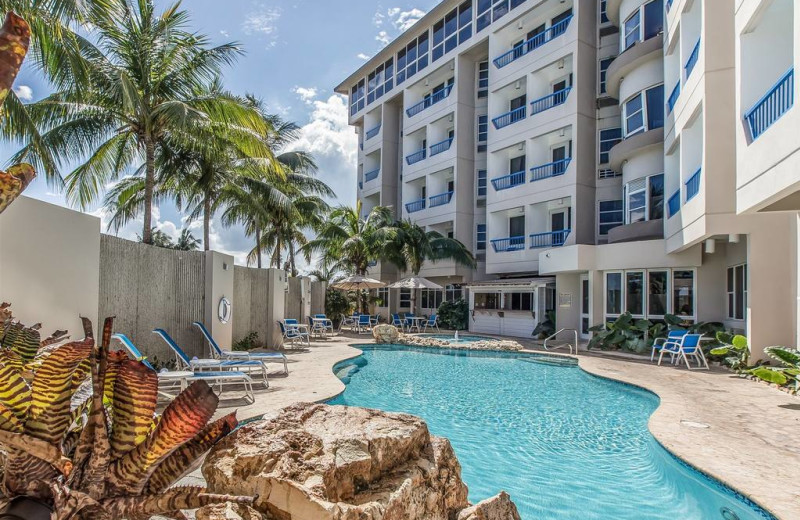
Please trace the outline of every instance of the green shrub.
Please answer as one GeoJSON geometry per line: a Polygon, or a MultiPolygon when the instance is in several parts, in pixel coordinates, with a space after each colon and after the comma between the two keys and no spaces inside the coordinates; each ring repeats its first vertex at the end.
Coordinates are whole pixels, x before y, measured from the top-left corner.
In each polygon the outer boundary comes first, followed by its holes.
{"type": "Polygon", "coordinates": [[[252,331],[243,338],[233,344],[232,351],[248,351],[262,347],[258,339],[258,332],[252,331]]]}
{"type": "Polygon", "coordinates": [[[461,298],[453,301],[444,301],[438,309],[439,323],[442,328],[453,330],[466,330],[468,327],[469,311],[468,304],[465,299],[461,298]]]}
{"type": "Polygon", "coordinates": [[[532,336],[538,339],[545,339],[556,333],[556,315],[555,311],[547,311],[544,320],[540,321],[532,333],[532,336]]]}

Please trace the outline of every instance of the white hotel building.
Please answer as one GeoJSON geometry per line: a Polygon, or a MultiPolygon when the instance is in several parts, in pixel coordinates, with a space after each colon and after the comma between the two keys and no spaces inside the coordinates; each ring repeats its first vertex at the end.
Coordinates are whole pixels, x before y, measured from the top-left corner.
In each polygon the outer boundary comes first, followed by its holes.
{"type": "MultiPolygon", "coordinates": [[[[800,6],[785,0],[444,0],[410,29],[357,70],[335,90],[350,97],[350,121],[359,135],[358,196],[366,213],[376,205],[392,206],[397,216],[459,239],[478,257],[478,269],[471,270],[446,262],[427,265],[421,274],[448,288],[444,293],[424,292],[416,300],[432,313],[442,298],[469,297],[472,331],[527,337],[549,309],[556,312],[557,328],[576,329],[587,339],[589,327],[627,312],[656,321],[669,312],[699,321],[721,321],[748,334],[757,356],[770,344],[798,344],[798,211],[800,207],[800,113],[794,103],[793,69],[800,52],[800,6]]],[[[404,275],[379,262],[370,274],[389,283],[404,275]]],[[[410,293],[392,294],[392,310],[408,310],[410,293]]]]}

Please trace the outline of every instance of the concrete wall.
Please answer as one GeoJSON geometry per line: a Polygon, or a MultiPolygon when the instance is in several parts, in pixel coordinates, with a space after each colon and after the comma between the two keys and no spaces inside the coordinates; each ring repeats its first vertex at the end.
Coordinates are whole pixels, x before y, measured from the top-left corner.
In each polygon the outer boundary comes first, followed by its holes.
{"type": "Polygon", "coordinates": [[[236,266],[234,270],[233,283],[233,299],[234,305],[232,327],[232,338],[234,342],[239,341],[251,332],[257,332],[259,341],[270,347],[277,347],[282,345],[280,329],[276,321],[284,317],[285,290],[286,284],[286,273],[278,269],[258,269],[236,266]]]}
{"type": "Polygon", "coordinates": [[[328,284],[325,282],[316,281],[311,283],[311,314],[325,314],[325,298],[328,284]]]}
{"type": "Polygon", "coordinates": [[[14,315],[28,326],[41,321],[43,336],[48,335],[56,329],[68,329],[74,339],[83,337],[80,316],[89,317],[97,328],[100,243],[100,219],[26,197],[19,197],[0,217],[0,301],[11,302],[14,315]]]}

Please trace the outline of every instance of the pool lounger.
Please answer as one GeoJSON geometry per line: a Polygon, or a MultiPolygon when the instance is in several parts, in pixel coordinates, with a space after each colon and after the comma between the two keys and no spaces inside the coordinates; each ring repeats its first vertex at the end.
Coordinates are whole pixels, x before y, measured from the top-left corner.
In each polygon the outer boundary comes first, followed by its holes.
{"type": "Polygon", "coordinates": [[[246,373],[233,371],[217,372],[192,372],[156,371],[152,364],[147,360],[129,338],[123,334],[116,333],[111,337],[118,340],[132,358],[143,363],[157,373],[159,386],[159,395],[168,399],[174,399],[175,395],[169,392],[177,387],[181,390],[185,389],[190,382],[201,380],[208,382],[212,387],[217,384],[221,393],[223,384],[240,384],[244,386],[247,398],[250,402],[254,402],[254,395],[252,385],[252,380],[246,373]]]}
{"type": "Polygon", "coordinates": [[[192,324],[199,329],[208,343],[210,348],[211,357],[217,359],[241,359],[261,361],[265,363],[271,362],[282,363],[284,367],[284,374],[289,375],[287,357],[281,353],[254,352],[240,351],[226,351],[221,349],[202,322],[197,321],[192,324]]]}

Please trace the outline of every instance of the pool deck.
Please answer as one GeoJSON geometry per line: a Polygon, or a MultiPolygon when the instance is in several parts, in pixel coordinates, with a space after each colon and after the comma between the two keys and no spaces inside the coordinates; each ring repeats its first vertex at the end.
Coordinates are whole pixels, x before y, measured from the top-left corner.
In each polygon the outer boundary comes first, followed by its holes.
{"type": "MultiPolygon", "coordinates": [[[[719,367],[710,371],[693,371],[671,366],[658,367],[643,360],[623,357],[581,354],[580,366],[589,373],[643,387],[659,395],[662,403],[649,420],[649,427],[654,436],[670,451],[695,467],[736,489],[783,520],[800,520],[800,398],[756,382],[743,380],[719,367]]],[[[308,349],[288,353],[290,374],[270,377],[270,389],[256,390],[256,403],[250,404],[223,394],[218,416],[236,409],[240,420],[255,417],[295,403],[323,401],[338,395],[345,387],[331,370],[337,362],[357,356],[361,352],[351,344],[372,343],[371,336],[343,335],[324,341],[314,341],[308,349]]],[[[532,343],[524,342],[531,349],[535,348],[532,343]]]]}

